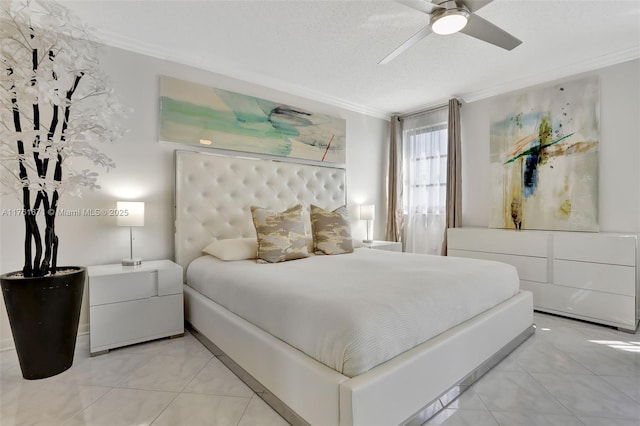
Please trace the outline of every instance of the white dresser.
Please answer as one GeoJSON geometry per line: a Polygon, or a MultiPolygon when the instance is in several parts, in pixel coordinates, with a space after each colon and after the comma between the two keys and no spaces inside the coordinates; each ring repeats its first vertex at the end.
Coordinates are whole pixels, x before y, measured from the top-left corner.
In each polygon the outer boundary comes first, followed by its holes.
{"type": "Polygon", "coordinates": [[[88,266],[88,281],[90,308],[90,352],[92,356],[107,352],[109,349],[169,336],[178,336],[184,334],[183,293],[183,274],[180,266],[168,260],[144,261],[141,266],[124,266],[120,264],[88,266]]]}
{"type": "Polygon", "coordinates": [[[640,317],[640,291],[638,241],[638,234],[556,232],[548,231],[521,231],[479,228],[455,228],[448,230],[448,255],[453,256],[478,258],[500,261],[514,265],[518,270],[522,289],[533,291],[535,309],[541,311],[582,319],[612,326],[628,331],[636,331],[640,317]]]}

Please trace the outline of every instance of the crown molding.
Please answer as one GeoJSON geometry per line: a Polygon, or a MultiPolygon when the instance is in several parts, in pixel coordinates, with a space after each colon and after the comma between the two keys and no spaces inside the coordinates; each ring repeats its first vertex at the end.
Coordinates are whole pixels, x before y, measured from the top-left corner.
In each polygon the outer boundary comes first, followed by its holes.
{"type": "Polygon", "coordinates": [[[187,55],[183,55],[154,44],[146,43],[108,31],[96,30],[95,34],[97,41],[103,44],[160,59],[174,62],[219,74],[286,93],[348,110],[381,119],[390,120],[391,113],[355,103],[279,79],[265,76],[254,72],[249,72],[232,67],[216,67],[205,61],[187,55]]]}
{"type": "Polygon", "coordinates": [[[598,57],[564,66],[553,69],[545,72],[527,76],[509,81],[503,84],[486,89],[475,91],[465,93],[457,96],[466,103],[474,102],[539,84],[555,80],[625,62],[640,58],[640,47],[634,45],[633,47],[614,51],[598,57]]]}
{"type": "MultiPolygon", "coordinates": [[[[286,93],[380,119],[389,120],[393,112],[380,110],[339,98],[279,79],[252,72],[248,72],[232,66],[213,66],[209,63],[187,55],[183,55],[154,44],[146,43],[115,33],[101,30],[97,30],[95,34],[98,41],[103,44],[160,59],[174,62],[219,74],[286,93]]],[[[532,86],[640,58],[640,47],[634,46],[608,53],[604,55],[557,68],[547,71],[514,79],[490,88],[458,94],[454,96],[466,103],[474,102],[532,86]]],[[[426,108],[424,105],[401,113],[403,115],[426,108]]],[[[429,107],[443,102],[431,102],[425,105],[429,107]]]]}

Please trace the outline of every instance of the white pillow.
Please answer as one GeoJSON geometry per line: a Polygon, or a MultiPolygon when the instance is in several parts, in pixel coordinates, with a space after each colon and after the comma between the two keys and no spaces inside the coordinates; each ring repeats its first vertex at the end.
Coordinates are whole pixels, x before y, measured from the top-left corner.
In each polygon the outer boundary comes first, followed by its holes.
{"type": "Polygon", "coordinates": [[[252,259],[256,259],[257,255],[257,239],[255,238],[245,238],[225,239],[215,240],[203,249],[202,252],[216,257],[222,260],[229,261],[252,259]]]}
{"type": "MultiPolygon", "coordinates": [[[[257,258],[257,238],[236,238],[234,239],[222,239],[214,241],[203,249],[202,252],[226,261],[244,260],[257,258]]],[[[311,235],[305,235],[307,246],[310,253],[313,253],[313,240],[311,235]]],[[[353,239],[353,248],[365,247],[361,240],[353,239]]]]}

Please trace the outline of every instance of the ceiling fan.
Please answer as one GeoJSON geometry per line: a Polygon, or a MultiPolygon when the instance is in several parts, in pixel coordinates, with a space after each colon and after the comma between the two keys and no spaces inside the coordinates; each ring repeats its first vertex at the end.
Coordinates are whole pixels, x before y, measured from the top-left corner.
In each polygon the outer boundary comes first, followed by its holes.
{"type": "Polygon", "coordinates": [[[431,1],[425,0],[396,0],[396,1],[430,16],[430,22],[397,48],[382,59],[378,64],[386,64],[399,55],[433,32],[439,34],[445,35],[459,32],[508,50],[512,50],[523,42],[486,20],[475,14],[480,9],[493,0],[435,0],[431,1]]]}

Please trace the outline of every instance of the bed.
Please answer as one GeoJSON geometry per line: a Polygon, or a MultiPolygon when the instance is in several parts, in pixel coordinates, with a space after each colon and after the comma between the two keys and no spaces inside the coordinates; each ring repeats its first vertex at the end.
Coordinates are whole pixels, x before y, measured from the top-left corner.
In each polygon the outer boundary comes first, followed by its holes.
{"type": "Polygon", "coordinates": [[[422,424],[534,332],[531,293],[518,291],[518,277],[509,265],[475,260],[420,256],[361,248],[348,255],[311,257],[279,264],[260,265],[253,261],[224,262],[202,254],[201,249],[215,239],[256,238],[248,206],[257,205],[282,211],[298,203],[332,209],[346,203],[345,169],[184,151],[176,151],[176,260],[185,270],[185,315],[188,328],[220,359],[290,423],[318,425],[368,425],[422,424]],[[374,322],[355,320],[360,327],[353,340],[318,346],[318,341],[335,341],[340,317],[351,317],[349,302],[339,303],[343,293],[353,292],[367,295],[370,300],[357,303],[366,318],[386,312],[400,318],[432,311],[431,321],[406,317],[405,328],[391,327],[391,334],[397,341],[389,343],[374,322]],[[441,303],[433,304],[433,299],[419,299],[413,277],[427,274],[442,285],[437,289],[441,303]],[[391,305],[375,295],[393,279],[399,299],[391,305]],[[337,322],[324,324],[314,316],[322,307],[338,309],[328,317],[337,322]],[[385,278],[370,265],[387,263],[399,266],[385,278]],[[330,277],[314,283],[309,277],[322,275],[312,271],[333,271],[330,277]],[[397,271],[412,268],[411,264],[426,268],[404,276],[397,271]],[[357,346],[364,346],[361,358],[348,351],[357,346]],[[412,327],[418,323],[429,323],[428,331],[412,327]],[[467,297],[451,296],[448,286],[467,297]],[[455,282],[452,271],[464,277],[455,282]],[[356,285],[369,285],[366,292],[356,285]],[[349,281],[339,278],[350,273],[349,281]],[[410,295],[403,302],[399,295],[410,295]],[[316,296],[309,297],[315,286],[316,296]]]}

